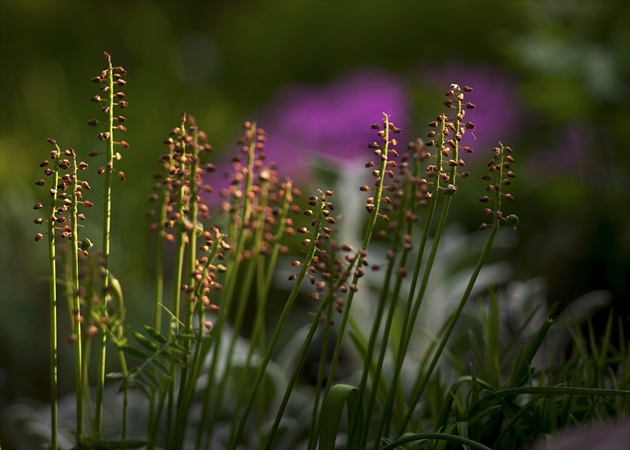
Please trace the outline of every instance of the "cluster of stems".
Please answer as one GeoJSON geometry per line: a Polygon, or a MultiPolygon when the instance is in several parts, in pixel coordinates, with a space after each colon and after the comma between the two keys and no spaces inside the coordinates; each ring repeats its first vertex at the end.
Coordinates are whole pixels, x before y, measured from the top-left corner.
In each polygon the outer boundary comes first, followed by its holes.
{"type": "MultiPolygon", "coordinates": [[[[62,151],[52,138],[51,158],[41,164],[51,181],[37,180],[37,186],[49,186],[49,205],[38,203],[34,209],[48,208],[47,217],[34,220],[49,227],[34,239],[48,238],[50,282],[51,448],[58,448],[57,375],[57,279],[63,279],[69,304],[75,355],[77,447],[213,448],[220,438],[229,450],[252,444],[250,429],[255,429],[261,448],[274,448],[291,396],[296,390],[318,332],[321,337],[307,448],[330,445],[326,438],[330,400],[343,391],[348,393],[347,448],[379,447],[384,441],[418,429],[417,408],[474,285],[500,225],[517,226],[518,217],[502,213],[502,201],[515,199],[504,191],[514,177],[510,147],[496,147],[483,180],[488,181],[484,212],[492,217],[489,234],[463,295],[421,363],[410,387],[402,383],[407,358],[449,213],[465,173],[463,154],[473,150],[460,144],[463,135],[476,126],[464,117],[475,106],[464,98],[473,88],[451,85],[444,103],[448,110],[429,124],[428,140],[412,142],[402,151],[396,138],[401,132],[385,113],[382,122],[371,125],[377,138],[367,145],[375,157],[365,164],[373,180],[359,189],[366,194],[363,237],[358,248],[338,241],[332,190],[321,190],[304,200],[288,178],[282,181],[265,155],[266,133],[254,123],[246,122],[231,172],[224,174],[228,186],[216,192],[217,168],[205,159],[213,149],[193,118],[185,113],[164,142],[168,151],[158,158],[160,170],[155,176],[151,229],[155,234],[155,282],[152,317],[142,333],[127,329],[122,291],[110,268],[112,192],[113,178],[126,178],[114,165],[122,158],[116,148],[129,148],[128,142],[113,137],[127,130],[120,108],[126,108],[124,68],[113,66],[107,53],[107,67],[94,80],[102,92],[91,99],[102,107],[104,129],[97,134],[104,145],[105,164],[96,171],[103,176],[102,239],[99,251],[90,256],[91,240],[79,237],[79,222],[85,219],[82,209],[93,205],[82,194],[91,187],[78,173],[87,168],[72,149],[62,151]],[[276,409],[270,412],[265,382],[289,320],[309,284],[313,305],[312,318],[276,409]],[[116,350],[120,372],[108,375],[121,381],[122,410],[119,440],[111,440],[102,435],[107,349],[111,344],[116,350]],[[351,310],[367,271],[383,272],[370,326],[358,323],[351,310]],[[270,327],[270,299],[278,264],[294,249],[292,287],[270,327]],[[128,439],[127,420],[130,388],[143,394],[148,406],[146,437],[139,440],[128,439]],[[350,340],[362,367],[353,387],[337,385],[339,362],[350,340]],[[387,246],[384,261],[372,262],[374,239],[387,246]],[[218,427],[224,410],[230,410],[228,435],[219,436],[218,427]],[[213,194],[222,198],[214,216],[206,200],[213,194]],[[96,342],[95,368],[91,373],[88,363],[92,340],[96,342]],[[247,333],[246,347],[239,347],[239,338],[247,333]],[[88,387],[96,386],[93,406],[88,387]],[[63,270],[57,267],[61,249],[63,270]]],[[[94,118],[87,124],[101,126],[94,118]]]]}
{"type": "MultiPolygon", "coordinates": [[[[53,147],[50,161],[46,160],[40,164],[49,180],[41,179],[35,183],[40,186],[50,185],[49,218],[36,218],[35,223],[47,223],[49,272],[50,280],[50,347],[51,369],[51,448],[56,449],[58,445],[57,377],[58,329],[57,301],[59,279],[63,283],[68,300],[72,330],[68,340],[73,345],[75,357],[76,434],[77,446],[101,439],[107,336],[113,336],[123,341],[124,307],[119,283],[109,271],[112,181],[114,171],[122,181],[125,173],[114,170],[114,162],[121,159],[120,153],[114,151],[115,147],[129,148],[127,141],[114,141],[114,133],[125,131],[125,116],[114,116],[114,111],[127,106],[124,93],[118,89],[126,84],[122,76],[127,72],[121,67],[112,67],[110,54],[104,53],[108,67],[91,80],[100,84],[101,95],[93,96],[91,100],[101,105],[101,113],[105,116],[104,131],[98,132],[98,139],[105,143],[105,165],[96,172],[105,177],[105,195],[103,203],[103,237],[99,251],[91,255],[92,241],[87,237],[79,238],[80,222],[87,220],[82,208],[91,208],[94,204],[83,197],[83,192],[92,188],[89,182],[80,178],[80,173],[88,168],[88,164],[77,160],[75,149],[61,150],[55,139],[47,139],[53,147]],[[92,341],[99,340],[96,371],[90,379],[89,358],[92,341]],[[94,404],[90,398],[90,380],[97,386],[94,404]],[[63,261],[62,267],[57,266],[58,259],[63,261]],[[111,300],[116,305],[107,305],[111,300]],[[88,410],[93,403],[94,410],[88,410]],[[90,430],[86,429],[86,419],[90,430]]],[[[126,424],[126,403],[122,423],[122,434],[124,439],[126,424]]],[[[87,125],[98,127],[101,121],[92,118],[87,125]]],[[[35,240],[42,240],[45,233],[37,233],[35,240]]],[[[97,156],[104,152],[92,151],[89,156],[97,156]]],[[[125,360],[121,357],[120,362],[124,370],[125,360]]],[[[34,209],[44,208],[39,202],[34,209]]]]}

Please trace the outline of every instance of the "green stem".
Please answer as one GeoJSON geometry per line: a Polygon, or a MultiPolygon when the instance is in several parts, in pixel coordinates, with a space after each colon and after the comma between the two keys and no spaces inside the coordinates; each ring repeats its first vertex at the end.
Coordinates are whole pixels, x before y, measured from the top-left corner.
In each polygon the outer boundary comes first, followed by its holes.
{"type": "MultiPolygon", "coordinates": [[[[429,208],[428,216],[424,227],[411,285],[400,338],[398,355],[394,369],[394,374],[392,384],[392,393],[396,391],[405,356],[424,297],[448,214],[453,195],[445,196],[445,202],[439,218],[431,249],[426,263],[419,290],[415,296],[415,302],[413,299],[429,233],[434,217],[440,195],[440,175],[442,171],[443,159],[442,149],[446,147],[445,142],[445,137],[447,129],[447,118],[444,114],[439,117],[440,129],[438,143],[436,150],[436,172],[429,208]]],[[[459,130],[461,107],[462,100],[458,97],[456,109],[457,118],[454,124],[455,130],[459,130]]],[[[453,165],[450,169],[449,180],[455,187],[457,182],[457,166],[453,165]]],[[[390,396],[385,414],[390,416],[393,406],[394,398],[390,396]]],[[[457,161],[459,142],[456,138],[453,152],[453,159],[457,161]]],[[[389,432],[389,425],[387,424],[384,430],[386,436],[389,432]]]]}
{"type": "Polygon", "coordinates": [[[53,183],[52,187],[49,212],[48,229],[49,286],[50,299],[49,302],[49,328],[50,372],[51,420],[51,450],[57,450],[58,444],[58,436],[57,432],[58,424],[58,364],[57,357],[58,353],[57,322],[57,282],[55,221],[49,219],[55,215],[57,196],[58,168],[59,148],[56,144],[57,157],[54,161],[53,183]]]}
{"type": "MultiPolygon", "coordinates": [[[[156,237],[155,274],[155,290],[154,313],[154,329],[161,333],[161,313],[163,305],[164,289],[164,270],[163,259],[164,241],[163,234],[165,221],[166,223],[167,206],[165,200],[167,193],[166,186],[163,186],[162,191],[160,211],[157,224],[156,237]]],[[[156,408],[155,396],[154,394],[149,401],[148,430],[154,430],[155,428],[154,424],[159,420],[159,416],[161,412],[161,408],[156,408]]],[[[154,439],[150,437],[148,449],[151,450],[155,444],[154,439]]],[[[153,436],[153,432],[149,431],[149,436],[153,436]]],[[[154,389],[151,387],[153,395],[154,389]]]]}
{"type": "Polygon", "coordinates": [[[243,436],[243,431],[251,408],[255,400],[258,389],[266,372],[266,368],[270,360],[282,330],[288,318],[299,292],[301,286],[315,253],[317,247],[317,243],[322,225],[324,202],[320,202],[318,211],[316,228],[313,232],[313,236],[310,242],[308,252],[305,258],[300,272],[296,279],[294,286],[285,304],[273,333],[266,351],[259,366],[256,378],[251,389],[249,398],[236,431],[237,432],[232,434],[229,442],[227,448],[232,449],[236,448],[238,438],[243,436]]]}
{"type": "MultiPolygon", "coordinates": [[[[373,207],[370,213],[370,217],[365,231],[360,253],[366,253],[379,215],[382,194],[384,186],[384,180],[387,163],[387,159],[389,148],[389,116],[384,113],[384,130],[383,143],[381,152],[382,156],[378,171],[379,175],[377,181],[375,191],[373,207]]],[[[350,317],[350,311],[354,295],[354,290],[350,290],[344,306],[344,310],[339,328],[335,346],[328,375],[324,395],[328,392],[332,386],[337,363],[340,355],[344,336],[348,321],[350,317]]],[[[355,272],[352,282],[353,286],[357,284],[359,277],[355,272]]],[[[357,257],[355,263],[360,264],[361,257],[357,257]]]]}
{"type": "MultiPolygon", "coordinates": [[[[375,440],[377,446],[383,435],[388,436],[394,403],[397,400],[401,401],[402,393],[398,385],[398,379],[400,371],[398,364],[395,364],[390,391],[382,415],[381,426],[375,440]]],[[[419,255],[416,264],[415,271],[419,271],[421,256],[424,252],[424,247],[426,243],[428,233],[426,232],[430,227],[433,215],[429,214],[420,246],[418,250],[419,255]]],[[[411,154],[413,166],[411,180],[417,180],[419,173],[421,164],[418,155],[411,154]]],[[[415,183],[409,183],[412,191],[408,193],[407,200],[415,199],[416,189],[415,183]]],[[[403,316],[403,324],[407,321],[412,302],[408,301],[403,316]]],[[[402,284],[402,278],[398,278],[395,288],[395,294],[394,298],[397,298],[402,284]]],[[[400,348],[396,348],[394,354],[394,359],[397,363],[401,355],[405,356],[400,348]]],[[[401,260],[401,266],[404,267],[409,251],[405,251],[401,260]]],[[[410,291],[414,291],[417,274],[415,273],[410,291]]],[[[410,236],[412,232],[412,224],[409,222],[407,232],[410,236]]],[[[412,214],[415,214],[415,202],[412,201],[411,210],[412,214]]],[[[404,332],[400,332],[399,340],[404,336],[404,332]]],[[[385,348],[383,348],[381,358],[384,354],[385,348]]],[[[390,333],[384,333],[385,337],[390,333]]],[[[406,329],[403,326],[402,330],[406,329]]]]}
{"type": "MultiPolygon", "coordinates": [[[[102,245],[103,251],[102,257],[104,272],[109,273],[110,244],[111,224],[112,183],[114,154],[114,140],[113,133],[114,129],[113,125],[114,119],[114,86],[113,69],[110,56],[106,54],[108,66],[107,70],[108,94],[109,94],[107,104],[109,108],[107,112],[107,124],[109,136],[107,142],[106,164],[104,173],[105,181],[103,208],[103,230],[102,245]]],[[[106,333],[100,333],[101,338],[98,355],[96,387],[95,420],[95,428],[94,432],[96,437],[100,437],[102,428],[103,399],[105,378],[106,352],[107,337],[106,333]]],[[[107,293],[108,287],[108,277],[104,276],[102,285],[105,305],[107,307],[108,297],[107,293]]]]}
{"type": "MultiPolygon", "coordinates": [[[[247,168],[245,176],[245,184],[242,191],[243,204],[239,215],[237,210],[230,215],[229,231],[228,236],[233,237],[235,243],[230,250],[228,264],[228,270],[225,277],[225,282],[221,294],[221,315],[213,328],[213,338],[210,351],[214,350],[211,366],[208,375],[204,395],[201,419],[202,423],[207,423],[212,397],[212,392],[215,386],[215,376],[217,372],[217,365],[221,358],[221,343],[223,336],[222,329],[229,316],[233,301],[242,258],[242,254],[248,230],[247,226],[251,212],[251,190],[253,183],[255,155],[256,123],[249,126],[246,132],[246,136],[248,140],[247,153],[247,168]]],[[[210,422],[205,430],[200,428],[198,431],[197,442],[201,441],[201,433],[205,431],[208,446],[215,423],[210,422]]],[[[239,200],[233,199],[234,203],[239,200]]]]}
{"type": "Polygon", "coordinates": [[[127,387],[128,372],[125,355],[122,347],[118,347],[118,351],[121,370],[124,382],[123,391],[123,401],[122,420],[122,424],[121,437],[123,440],[126,438],[127,428],[128,406],[128,385],[127,387]]]}
{"type": "MultiPolygon", "coordinates": [[[[175,264],[172,289],[172,313],[178,321],[180,317],[181,293],[181,284],[183,271],[185,250],[185,244],[184,240],[185,236],[184,232],[181,228],[180,224],[176,224],[177,229],[176,236],[176,244],[177,252],[175,258],[175,264]]],[[[172,444],[171,437],[172,432],[178,433],[178,431],[172,427],[173,414],[176,413],[177,403],[174,402],[175,396],[175,382],[170,382],[169,396],[168,417],[166,432],[167,434],[166,441],[172,444]]],[[[186,367],[181,369],[180,377],[186,377],[186,367]]],[[[174,334],[173,327],[169,327],[169,339],[174,334]]],[[[180,206],[183,196],[180,191],[180,206]]],[[[177,367],[173,367],[174,372],[177,367]]]]}
{"type": "MultiPolygon", "coordinates": [[[[383,192],[389,153],[389,123],[389,116],[384,114],[383,142],[381,150],[381,157],[374,197],[373,207],[370,213],[370,218],[366,228],[360,254],[366,254],[378,216],[380,215],[380,206],[383,192]]],[[[351,290],[346,300],[341,323],[339,329],[339,333],[332,360],[327,383],[326,394],[330,388],[340,353],[344,334],[350,314],[351,307],[354,296],[354,290],[351,290]]],[[[350,431],[350,445],[353,445],[353,439],[356,438],[357,427],[359,421],[355,420],[349,427],[350,431]]],[[[360,276],[355,272],[352,283],[356,285],[360,276]]],[[[359,405],[354,412],[353,417],[358,417],[359,411],[359,405]]],[[[362,258],[358,257],[355,262],[359,265],[362,258]]],[[[359,395],[363,395],[361,389],[359,395]]]]}
{"type": "MultiPolygon", "coordinates": [[[[264,255],[260,254],[258,256],[259,261],[256,267],[260,286],[263,286],[256,291],[257,304],[255,321],[250,340],[251,344],[246,358],[244,372],[247,373],[251,367],[254,353],[263,354],[266,343],[265,334],[265,312],[274,272],[281,247],[280,240],[283,235],[287,225],[287,218],[290,204],[292,200],[292,185],[289,180],[282,185],[283,192],[282,203],[278,220],[279,224],[273,239],[273,247],[268,265],[264,266],[266,260],[264,255]]],[[[238,414],[246,398],[243,392],[239,392],[231,424],[231,429],[235,430],[237,426],[238,414]]]]}
{"type": "MultiPolygon", "coordinates": [[[[195,282],[193,278],[197,263],[196,256],[197,217],[198,209],[198,185],[197,181],[198,175],[199,157],[198,131],[196,126],[192,126],[193,139],[190,153],[186,157],[191,160],[188,183],[183,185],[180,193],[182,197],[180,202],[182,218],[186,217],[188,222],[182,219],[182,237],[186,240],[189,247],[188,254],[188,265],[186,276],[191,284],[195,282]],[[186,187],[189,192],[185,193],[186,187]],[[188,205],[186,209],[183,204],[188,205]],[[188,208],[186,216],[184,214],[188,208]],[[187,196],[188,200],[184,201],[187,196]]],[[[175,442],[171,448],[179,449],[183,443],[187,423],[189,398],[184,394],[188,391],[187,382],[194,383],[194,377],[189,380],[188,373],[189,366],[185,366],[182,370],[181,374],[175,426],[175,442]]],[[[187,297],[185,302],[184,325],[184,332],[191,335],[193,328],[193,317],[195,302],[187,297]]],[[[186,116],[182,123],[182,136],[187,136],[186,127],[186,116]]],[[[182,344],[190,350],[191,340],[187,340],[182,344]]],[[[182,140],[182,151],[186,148],[182,140]]],[[[192,364],[194,374],[195,360],[192,364]]],[[[197,359],[199,354],[195,352],[197,359]]],[[[177,279],[181,279],[178,275],[177,279]]]]}
{"type": "MultiPolygon", "coordinates": [[[[240,333],[245,315],[247,303],[251,290],[251,286],[258,267],[259,259],[261,253],[264,225],[264,218],[259,216],[258,225],[253,240],[254,246],[251,258],[245,268],[245,273],[241,280],[239,288],[240,296],[237,303],[237,308],[233,324],[230,341],[228,348],[224,371],[220,381],[216,399],[214,403],[214,412],[211,421],[210,431],[208,434],[209,441],[211,439],[214,426],[217,422],[227,385],[228,380],[231,376],[231,369],[235,352],[236,343],[240,333]]],[[[267,206],[268,191],[269,183],[265,181],[261,187],[261,208],[264,212],[267,206]]],[[[255,345],[255,341],[250,339],[250,348],[253,349],[255,345]]],[[[235,409],[233,417],[236,417],[237,409],[235,409]]],[[[237,398],[237,407],[241,405],[237,398]]]]}
{"type": "Polygon", "coordinates": [[[333,298],[330,294],[320,305],[318,309],[315,313],[310,327],[299,354],[287,386],[270,432],[267,438],[265,448],[268,450],[272,449],[273,440],[280,424],[283,414],[295,385],[302,369],[310,348],[311,343],[320,322],[320,318],[323,312],[330,304],[333,298]]]}
{"type": "MultiPolygon", "coordinates": [[[[493,223],[488,237],[475,266],[466,288],[456,309],[450,317],[445,331],[427,369],[424,374],[417,382],[413,389],[408,412],[399,430],[401,436],[413,416],[416,405],[423,393],[424,389],[429,381],[460,315],[471,293],[479,273],[485,261],[490,250],[497,231],[500,225],[499,213],[501,206],[501,190],[497,189],[495,197],[495,213],[493,219],[493,223]]],[[[498,176],[498,180],[502,180],[502,174],[503,164],[499,164],[498,176]]],[[[501,146],[501,158],[503,155],[503,146],[501,146]]]]}
{"type": "MultiPolygon", "coordinates": [[[[381,289],[381,298],[379,298],[378,312],[375,317],[375,322],[372,327],[373,330],[378,330],[381,321],[383,311],[388,299],[389,303],[388,312],[382,336],[381,348],[379,353],[379,357],[374,372],[369,401],[366,410],[366,424],[370,420],[378,391],[381,378],[382,369],[388,348],[390,334],[399,297],[403,279],[400,274],[396,278],[393,293],[389,295],[389,285],[395,264],[395,260],[393,258],[388,266],[385,284],[381,289]]],[[[394,234],[394,244],[392,250],[395,255],[400,245],[399,241],[404,221],[404,216],[407,209],[406,200],[399,209],[399,214],[396,230],[394,234]]],[[[376,336],[376,331],[371,335],[366,356],[366,365],[364,371],[364,375],[367,382],[368,368],[375,348],[376,336]]],[[[406,265],[406,261],[411,249],[409,248],[404,248],[398,265],[402,270],[406,265]]],[[[411,199],[415,198],[415,191],[412,187],[411,192],[407,192],[405,199],[411,199]]],[[[365,447],[368,437],[368,433],[364,433],[361,444],[361,448],[365,447]]],[[[410,235],[411,231],[411,222],[407,222],[407,234],[410,235]]],[[[405,180],[406,188],[410,188],[409,180],[405,180]]],[[[391,390],[390,396],[395,397],[395,391],[391,390]]],[[[380,439],[380,434],[375,441],[378,443],[380,439]]]]}
{"type": "Polygon", "coordinates": [[[79,247],[77,218],[78,212],[77,185],[77,171],[76,156],[73,150],[69,150],[72,152],[71,159],[73,176],[71,185],[72,201],[70,214],[71,222],[72,244],[70,247],[70,262],[71,266],[70,279],[70,285],[72,292],[72,310],[74,333],[76,338],[75,345],[75,363],[77,422],[77,443],[81,442],[84,430],[83,421],[83,397],[85,390],[83,374],[81,327],[82,316],[81,315],[81,302],[79,288],[78,251],[79,247]]]}
{"type": "MultiPolygon", "coordinates": [[[[326,363],[327,359],[328,349],[332,326],[328,325],[324,328],[317,378],[314,403],[311,418],[311,426],[307,450],[314,450],[317,442],[317,438],[319,434],[319,417],[320,401],[322,396],[324,384],[323,381],[326,363]]],[[[327,309],[326,316],[331,318],[333,310],[332,307],[332,302],[328,301],[327,304],[327,309]]],[[[332,291],[328,294],[332,296],[333,292],[332,291]]]]}

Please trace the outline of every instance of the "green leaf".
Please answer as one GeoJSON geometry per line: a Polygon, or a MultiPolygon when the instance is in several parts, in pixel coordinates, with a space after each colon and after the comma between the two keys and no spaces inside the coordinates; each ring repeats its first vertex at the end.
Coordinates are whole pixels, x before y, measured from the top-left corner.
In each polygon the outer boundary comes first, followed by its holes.
{"type": "Polygon", "coordinates": [[[153,328],[147,325],[145,325],[145,329],[151,338],[156,341],[162,344],[166,343],[167,341],[166,337],[163,336],[160,332],[153,328]]]}
{"type": "Polygon", "coordinates": [[[141,376],[148,381],[151,386],[157,390],[159,390],[161,385],[159,381],[157,379],[150,371],[145,370],[141,372],[141,376]]]}
{"type": "MultiPolygon", "coordinates": [[[[322,406],[320,421],[320,449],[325,450],[329,449],[334,450],[336,438],[339,431],[339,427],[344,406],[346,407],[348,419],[348,425],[351,426],[357,420],[356,429],[359,436],[362,432],[363,424],[363,410],[361,401],[359,397],[357,388],[349,385],[341,384],[332,387],[328,393],[322,406]],[[358,415],[354,418],[354,414],[358,409],[358,415]]],[[[349,441],[351,441],[352,436],[349,436],[349,441]]]]}
{"type": "Polygon", "coordinates": [[[184,340],[193,340],[197,338],[197,336],[193,334],[187,333],[182,333],[177,336],[177,337],[184,340]]]}
{"type": "Polygon", "coordinates": [[[163,358],[172,364],[177,365],[182,367],[185,366],[185,362],[177,355],[169,352],[162,352],[161,355],[163,358]]]}
{"type": "Polygon", "coordinates": [[[132,334],[138,343],[146,349],[153,353],[157,351],[157,345],[143,335],[137,332],[133,332],[132,334]]]}
{"type": "MultiPolygon", "coordinates": [[[[147,387],[143,383],[136,379],[130,379],[127,385],[128,388],[137,391],[141,394],[146,398],[150,400],[153,398],[152,394],[147,387]]],[[[118,391],[120,394],[124,389],[124,382],[120,387],[118,391]]]]}
{"type": "Polygon", "coordinates": [[[147,354],[140,350],[136,348],[126,345],[122,347],[123,351],[133,357],[144,360],[148,358],[149,357],[147,354]]]}
{"type": "Polygon", "coordinates": [[[155,360],[154,359],[153,364],[165,377],[170,378],[171,378],[171,373],[167,367],[161,362],[159,360],[155,360]]]}

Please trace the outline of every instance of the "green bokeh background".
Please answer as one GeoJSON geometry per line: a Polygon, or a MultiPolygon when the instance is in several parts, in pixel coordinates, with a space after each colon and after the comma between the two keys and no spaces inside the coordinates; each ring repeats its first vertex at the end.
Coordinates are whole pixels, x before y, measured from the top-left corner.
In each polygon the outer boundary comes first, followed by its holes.
{"type": "MultiPolygon", "coordinates": [[[[150,288],[150,243],[144,232],[148,224],[145,214],[155,158],[163,151],[161,142],[184,110],[194,115],[218,152],[230,149],[241,124],[266,105],[281,87],[295,82],[323,85],[357,67],[377,67],[401,76],[413,92],[413,135],[422,136],[440,104],[443,89],[435,90],[417,81],[423,69],[446,62],[495,68],[518,81],[514,107],[528,111],[517,140],[509,143],[520,154],[517,212],[521,218],[518,247],[514,251],[515,279],[545,276],[549,283],[549,300],[565,304],[594,289],[611,291],[616,312],[628,319],[630,266],[630,162],[630,3],[621,1],[259,1],[4,1],[0,2],[1,56],[0,187],[1,192],[0,397],[2,406],[22,397],[47,401],[48,333],[45,245],[36,245],[33,204],[41,197],[33,181],[41,177],[38,164],[50,152],[46,137],[54,137],[64,146],[89,151],[95,147],[94,130],[84,125],[94,114],[94,104],[88,101],[96,89],[88,80],[104,67],[103,50],[127,70],[128,130],[126,138],[132,145],[119,166],[128,175],[124,185],[116,184],[114,193],[112,266],[117,268],[127,299],[141,299],[150,288]],[[576,164],[562,139],[568,128],[583,130],[585,154],[576,164]]],[[[476,203],[455,217],[472,230],[479,225],[478,207],[476,203]]],[[[131,312],[141,312],[144,305],[135,303],[131,312]]],[[[71,380],[61,380],[63,390],[71,386],[71,380]]]]}

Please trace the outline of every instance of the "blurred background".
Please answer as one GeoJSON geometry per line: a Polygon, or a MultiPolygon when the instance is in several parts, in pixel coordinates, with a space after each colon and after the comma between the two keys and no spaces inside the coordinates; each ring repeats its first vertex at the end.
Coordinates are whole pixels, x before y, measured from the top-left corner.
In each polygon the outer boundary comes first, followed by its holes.
{"type": "MultiPolygon", "coordinates": [[[[409,140],[426,135],[428,122],[443,111],[443,94],[453,82],[474,87],[468,99],[478,106],[468,117],[478,126],[466,142],[477,151],[467,161],[472,170],[486,163],[490,148],[500,141],[516,150],[518,180],[513,193],[519,201],[510,205],[521,220],[517,243],[510,256],[515,280],[545,277],[548,302],[566,305],[591,292],[604,292],[610,303],[595,316],[596,323],[606,317],[611,306],[626,322],[630,313],[630,2],[620,1],[255,1],[0,1],[1,56],[0,199],[0,406],[22,399],[48,401],[48,299],[44,245],[36,245],[33,204],[43,198],[34,181],[42,176],[38,164],[49,155],[48,136],[84,155],[99,147],[94,128],[87,127],[87,120],[97,115],[97,106],[89,101],[99,88],[89,80],[105,68],[104,50],[128,71],[125,93],[129,102],[127,140],[131,145],[118,167],[127,174],[125,184],[115,183],[114,194],[112,267],[116,269],[132,314],[141,310],[151,288],[151,244],[145,212],[158,157],[164,150],[163,141],[185,111],[194,116],[214,147],[217,165],[236,149],[235,143],[244,120],[255,120],[269,133],[268,153],[283,173],[295,176],[307,192],[312,179],[310,168],[316,157],[335,164],[370,160],[367,145],[374,137],[369,127],[387,112],[409,140]]],[[[483,219],[479,211],[479,189],[462,189],[454,219],[471,232],[483,219]]],[[[62,392],[72,388],[72,380],[61,380],[62,392]]]]}

